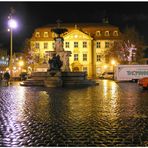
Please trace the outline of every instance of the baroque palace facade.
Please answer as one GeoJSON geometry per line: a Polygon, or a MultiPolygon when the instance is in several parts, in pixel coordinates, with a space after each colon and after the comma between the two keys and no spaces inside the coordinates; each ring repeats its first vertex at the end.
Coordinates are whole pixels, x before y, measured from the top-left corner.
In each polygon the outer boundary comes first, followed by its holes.
{"type": "MultiPolygon", "coordinates": [[[[103,72],[107,70],[109,71],[112,69],[109,65],[108,69],[106,69],[105,65],[110,63],[106,63],[105,54],[106,51],[111,47],[114,42],[114,41],[119,40],[120,36],[120,32],[118,27],[113,26],[108,23],[97,24],[97,23],[90,24],[90,23],[85,24],[80,23],[78,24],[62,24],[62,27],[67,28],[69,32],[67,32],[62,35],[64,39],[64,44],[63,46],[65,51],[71,51],[71,56],[69,60],[70,62],[70,67],[71,71],[86,71],[89,78],[90,77],[96,77],[103,72]]],[[[55,24],[54,24],[42,27],[35,29],[35,30],[30,40],[30,48],[34,53],[34,55],[39,55],[40,60],[45,63],[48,63],[49,58],[47,53],[54,50],[54,37],[56,37],[55,33],[51,32],[51,29],[56,26],[58,25],[55,24]]]]}

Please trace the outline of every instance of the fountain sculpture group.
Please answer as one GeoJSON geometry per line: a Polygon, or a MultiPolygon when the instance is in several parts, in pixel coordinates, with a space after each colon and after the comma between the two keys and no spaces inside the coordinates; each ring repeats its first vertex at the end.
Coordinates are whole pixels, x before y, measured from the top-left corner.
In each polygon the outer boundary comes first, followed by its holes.
{"type": "Polygon", "coordinates": [[[58,35],[55,39],[55,46],[54,51],[49,51],[48,53],[50,58],[48,62],[49,63],[49,67],[47,71],[48,72],[33,72],[31,77],[32,78],[20,83],[20,85],[25,86],[39,86],[54,87],[71,86],[91,85],[95,84],[95,82],[90,80],[87,80],[87,74],[84,72],[72,72],[70,71],[69,62],[69,58],[71,54],[71,51],[64,51],[63,44],[64,39],[60,35],[66,32],[67,30],[67,29],[59,27],[56,28],[54,28],[50,30],[58,35]]]}

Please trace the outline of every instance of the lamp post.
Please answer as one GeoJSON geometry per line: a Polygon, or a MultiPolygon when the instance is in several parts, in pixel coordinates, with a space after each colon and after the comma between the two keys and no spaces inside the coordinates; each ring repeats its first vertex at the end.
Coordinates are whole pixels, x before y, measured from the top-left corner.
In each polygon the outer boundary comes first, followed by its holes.
{"type": "Polygon", "coordinates": [[[10,59],[9,64],[10,72],[12,75],[12,62],[13,48],[13,29],[16,29],[17,27],[17,23],[13,18],[12,20],[12,16],[8,17],[9,21],[8,19],[8,25],[10,33],[10,59]]]}

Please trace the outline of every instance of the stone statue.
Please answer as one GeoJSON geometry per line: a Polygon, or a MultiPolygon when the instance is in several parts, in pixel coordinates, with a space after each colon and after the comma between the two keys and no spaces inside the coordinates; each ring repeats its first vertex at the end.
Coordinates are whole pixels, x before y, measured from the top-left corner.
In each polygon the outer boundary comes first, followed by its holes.
{"type": "Polygon", "coordinates": [[[49,59],[48,64],[49,62],[50,67],[49,71],[51,71],[55,70],[60,71],[63,64],[64,63],[60,60],[60,56],[55,54],[54,53],[52,59],[49,59]]]}

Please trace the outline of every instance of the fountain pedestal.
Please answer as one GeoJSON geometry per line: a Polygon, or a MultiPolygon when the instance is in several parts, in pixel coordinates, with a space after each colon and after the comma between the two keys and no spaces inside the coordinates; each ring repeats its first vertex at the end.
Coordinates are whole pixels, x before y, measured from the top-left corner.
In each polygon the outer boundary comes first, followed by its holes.
{"type": "Polygon", "coordinates": [[[47,76],[45,80],[44,81],[44,86],[47,87],[62,87],[63,83],[62,79],[61,78],[61,72],[59,71],[55,71],[55,75],[53,76],[52,77],[50,72],[47,72],[47,76]]]}

